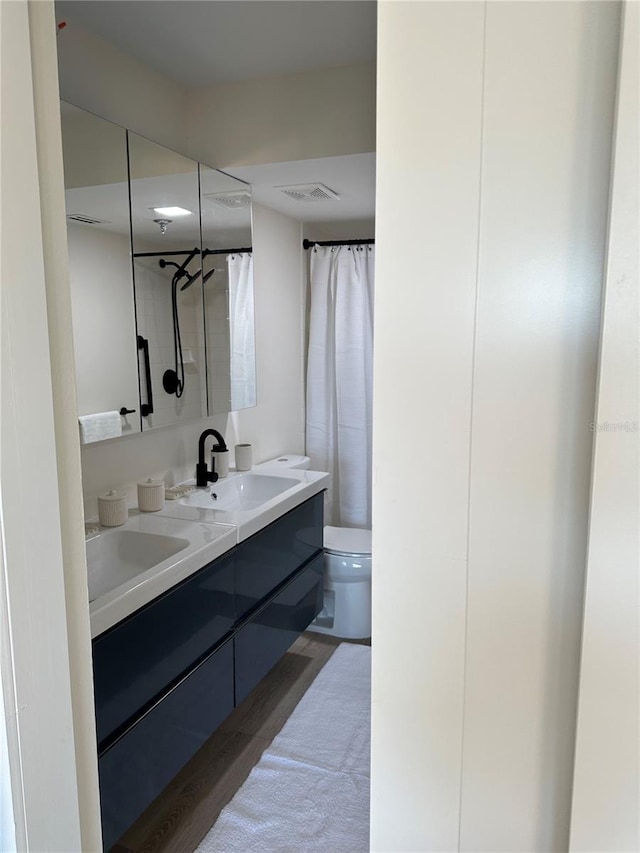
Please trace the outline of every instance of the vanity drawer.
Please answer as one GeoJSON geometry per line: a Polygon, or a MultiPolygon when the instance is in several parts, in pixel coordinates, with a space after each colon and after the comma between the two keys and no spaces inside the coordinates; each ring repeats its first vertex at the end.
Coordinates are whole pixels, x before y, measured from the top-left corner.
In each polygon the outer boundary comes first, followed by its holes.
{"type": "Polygon", "coordinates": [[[233,662],[233,642],[231,638],[208,657],[153,707],[127,732],[98,758],[104,851],[108,850],[198,750],[233,709],[234,703],[233,662]]]}
{"type": "Polygon", "coordinates": [[[236,706],[240,704],[257,683],[263,678],[288,649],[299,634],[305,630],[322,608],[324,558],[320,555],[301,571],[271,600],[238,629],[234,637],[235,651],[235,678],[236,706]]]}
{"type": "Polygon", "coordinates": [[[302,565],[323,548],[323,516],[324,492],[308,500],[239,545],[236,550],[235,576],[236,622],[241,621],[302,565]]]}
{"type": "Polygon", "coordinates": [[[107,745],[105,740],[143,710],[232,630],[234,621],[233,590],[233,552],[216,560],[93,641],[94,684],[98,741],[101,748],[107,745]]]}

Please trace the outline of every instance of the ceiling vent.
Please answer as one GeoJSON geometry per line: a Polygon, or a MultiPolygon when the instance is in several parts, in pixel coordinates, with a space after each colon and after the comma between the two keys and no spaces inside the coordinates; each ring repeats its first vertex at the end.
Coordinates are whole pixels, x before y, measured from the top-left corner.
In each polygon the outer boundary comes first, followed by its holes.
{"type": "Polygon", "coordinates": [[[79,222],[83,224],[93,225],[98,224],[110,224],[110,220],[101,220],[87,215],[81,214],[68,214],[66,218],[73,221],[79,222]]]}
{"type": "Polygon", "coordinates": [[[296,201],[309,202],[319,202],[336,200],[340,200],[340,196],[332,190],[320,183],[314,183],[310,184],[304,184],[274,187],[296,201]]]}
{"type": "Polygon", "coordinates": [[[248,207],[251,201],[251,194],[249,190],[242,190],[212,193],[203,193],[204,197],[215,203],[220,205],[228,209],[240,209],[248,207]]]}

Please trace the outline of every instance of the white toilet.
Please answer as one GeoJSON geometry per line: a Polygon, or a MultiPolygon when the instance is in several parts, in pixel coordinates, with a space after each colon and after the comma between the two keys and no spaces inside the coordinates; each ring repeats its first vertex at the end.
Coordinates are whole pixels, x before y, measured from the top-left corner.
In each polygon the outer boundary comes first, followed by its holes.
{"type": "MultiPolygon", "coordinates": [[[[325,567],[324,594],[324,607],[307,630],[347,639],[365,639],[371,637],[371,581],[372,575],[371,530],[325,526],[324,531],[325,567]]],[[[257,466],[262,469],[268,467],[272,469],[283,468],[310,469],[310,457],[290,454],[284,454],[278,458],[257,466]]]]}
{"type": "Polygon", "coordinates": [[[325,566],[324,599],[323,609],[310,626],[308,630],[348,639],[363,639],[371,637],[371,579],[372,575],[371,530],[325,526],[324,532],[325,566]]]}

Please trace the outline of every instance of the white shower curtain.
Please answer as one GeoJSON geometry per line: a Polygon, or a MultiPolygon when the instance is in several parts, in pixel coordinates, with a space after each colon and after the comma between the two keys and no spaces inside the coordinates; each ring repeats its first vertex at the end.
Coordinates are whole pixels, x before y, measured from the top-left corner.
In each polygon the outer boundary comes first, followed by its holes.
{"type": "Polygon", "coordinates": [[[372,373],[373,329],[374,251],[371,246],[314,247],[311,256],[311,303],[307,390],[306,448],[314,469],[328,471],[332,479],[325,506],[325,524],[366,528],[371,526],[372,373]]]}
{"type": "Polygon", "coordinates": [[[241,409],[256,405],[254,307],[253,266],[252,254],[242,253],[227,256],[229,285],[230,346],[231,410],[241,409]]]}

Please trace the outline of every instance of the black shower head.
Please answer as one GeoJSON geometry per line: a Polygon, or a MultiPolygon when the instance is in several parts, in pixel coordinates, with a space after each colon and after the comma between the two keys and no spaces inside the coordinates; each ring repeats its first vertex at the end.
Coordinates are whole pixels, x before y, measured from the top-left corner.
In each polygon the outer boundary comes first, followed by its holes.
{"type": "Polygon", "coordinates": [[[198,279],[201,274],[201,269],[198,269],[193,275],[189,276],[188,280],[181,286],[180,290],[183,291],[189,287],[198,279]]]}
{"type": "MultiPolygon", "coordinates": [[[[183,291],[189,287],[198,279],[203,270],[199,269],[184,283],[180,289],[183,291]]],[[[213,268],[204,274],[203,280],[203,284],[207,282],[210,277],[217,271],[213,268]]]]}

